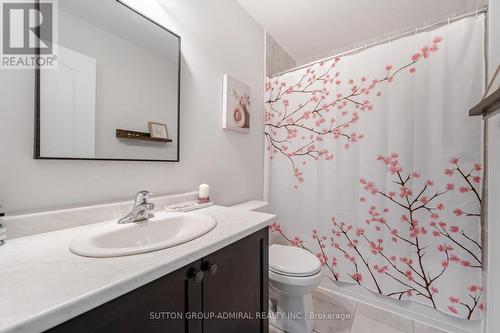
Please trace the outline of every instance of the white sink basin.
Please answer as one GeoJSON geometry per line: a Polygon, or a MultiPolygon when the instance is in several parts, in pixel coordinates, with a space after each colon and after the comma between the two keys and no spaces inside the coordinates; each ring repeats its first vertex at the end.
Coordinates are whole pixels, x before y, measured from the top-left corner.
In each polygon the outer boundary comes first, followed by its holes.
{"type": "Polygon", "coordinates": [[[171,247],[185,243],[202,236],[215,228],[217,223],[215,219],[209,216],[195,213],[174,213],[158,212],[154,217],[144,221],[125,224],[119,224],[115,221],[110,221],[102,223],[86,232],[72,241],[69,248],[74,253],[78,255],[90,257],[113,257],[130,255],[149,252],[171,247]]]}

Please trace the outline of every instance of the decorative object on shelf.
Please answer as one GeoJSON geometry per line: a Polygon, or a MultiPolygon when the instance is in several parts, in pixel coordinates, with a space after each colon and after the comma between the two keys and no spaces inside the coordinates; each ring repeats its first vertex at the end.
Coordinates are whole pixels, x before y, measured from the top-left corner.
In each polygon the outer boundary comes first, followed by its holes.
{"type": "Polygon", "coordinates": [[[244,133],[249,133],[250,125],[250,87],[240,82],[227,74],[225,74],[223,78],[223,128],[244,133]]]}
{"type": "Polygon", "coordinates": [[[169,138],[166,124],[149,121],[149,128],[151,138],[167,139],[169,138]]]}
{"type": "MultiPolygon", "coordinates": [[[[0,223],[0,242],[0,246],[4,245],[6,243],[7,235],[7,229],[0,223]]],[[[2,212],[2,211],[0,205],[0,218],[6,215],[2,212]]],[[[0,219],[0,222],[3,221],[0,219]]]]}
{"type": "Polygon", "coordinates": [[[193,211],[208,207],[213,206],[213,202],[209,201],[204,203],[201,203],[197,201],[188,201],[190,202],[185,202],[179,203],[172,205],[166,206],[165,210],[168,212],[186,212],[193,211]]]}
{"type": "Polygon", "coordinates": [[[201,184],[199,187],[198,200],[199,203],[205,203],[209,202],[209,197],[210,189],[209,185],[205,184],[201,184]]]}
{"type": "Polygon", "coordinates": [[[494,112],[500,108],[500,75],[498,75],[500,71],[500,64],[496,70],[486,89],[485,93],[481,101],[469,111],[469,116],[476,116],[480,115],[485,116],[494,112]]]}
{"type": "Polygon", "coordinates": [[[167,143],[172,142],[172,140],[167,138],[161,138],[151,137],[150,133],[134,131],[130,130],[120,129],[116,129],[116,137],[119,138],[131,139],[138,140],[149,141],[167,143]]]}

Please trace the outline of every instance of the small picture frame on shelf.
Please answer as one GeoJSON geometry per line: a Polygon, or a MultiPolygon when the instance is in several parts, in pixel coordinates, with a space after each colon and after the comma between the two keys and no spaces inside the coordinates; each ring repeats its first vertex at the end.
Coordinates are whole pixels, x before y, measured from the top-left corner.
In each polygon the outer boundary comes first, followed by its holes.
{"type": "Polygon", "coordinates": [[[168,133],[166,124],[149,121],[149,126],[150,136],[153,138],[164,139],[168,139],[168,133]]]}

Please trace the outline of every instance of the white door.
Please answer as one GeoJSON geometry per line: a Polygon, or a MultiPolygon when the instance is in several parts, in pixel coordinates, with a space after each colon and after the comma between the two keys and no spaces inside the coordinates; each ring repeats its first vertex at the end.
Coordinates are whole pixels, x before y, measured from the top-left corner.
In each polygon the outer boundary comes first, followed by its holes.
{"type": "Polygon", "coordinates": [[[45,157],[95,158],[95,141],[96,77],[96,59],[87,56],[69,49],[58,46],[58,68],[41,70],[40,77],[40,132],[40,156],[45,157]]]}

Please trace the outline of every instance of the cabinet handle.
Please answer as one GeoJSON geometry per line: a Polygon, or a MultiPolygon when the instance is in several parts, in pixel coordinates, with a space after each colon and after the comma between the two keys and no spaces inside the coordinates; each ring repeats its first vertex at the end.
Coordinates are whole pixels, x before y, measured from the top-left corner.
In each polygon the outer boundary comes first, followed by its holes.
{"type": "Polygon", "coordinates": [[[204,271],[208,271],[211,276],[213,276],[217,273],[218,267],[218,265],[216,264],[212,264],[208,262],[204,262],[202,265],[202,270],[204,271]]]}
{"type": "Polygon", "coordinates": [[[187,278],[192,279],[197,283],[201,283],[203,281],[204,277],[204,272],[202,271],[198,271],[194,268],[191,268],[188,272],[187,274],[187,278]]]}
{"type": "Polygon", "coordinates": [[[201,283],[203,281],[204,277],[204,272],[202,271],[198,271],[195,276],[194,279],[195,282],[197,283],[201,283]]]}

